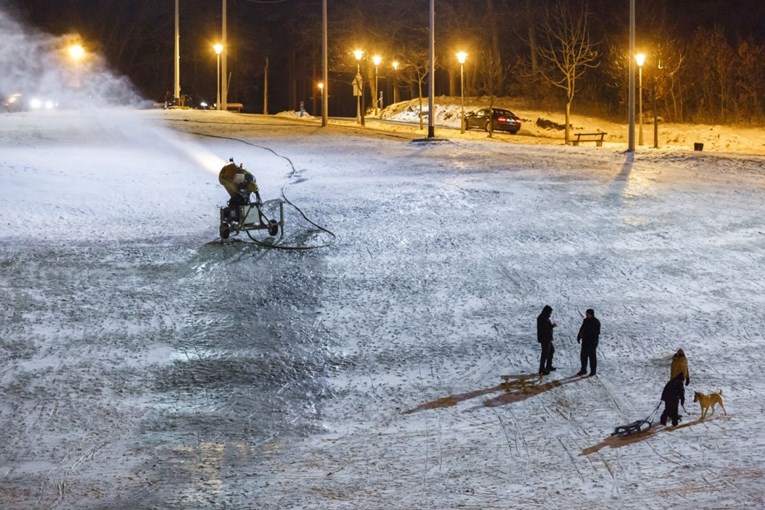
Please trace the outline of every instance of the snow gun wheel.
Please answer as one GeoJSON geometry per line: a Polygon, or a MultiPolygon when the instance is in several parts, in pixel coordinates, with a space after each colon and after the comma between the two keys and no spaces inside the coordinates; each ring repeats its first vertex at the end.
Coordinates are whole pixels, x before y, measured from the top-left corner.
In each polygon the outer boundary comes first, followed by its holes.
{"type": "Polygon", "coordinates": [[[221,240],[225,240],[229,238],[230,234],[230,229],[228,225],[224,223],[220,224],[220,228],[219,232],[221,240]]]}
{"type": "Polygon", "coordinates": [[[269,220],[268,225],[268,234],[273,237],[277,235],[279,231],[279,225],[277,221],[275,220],[269,220]]]}

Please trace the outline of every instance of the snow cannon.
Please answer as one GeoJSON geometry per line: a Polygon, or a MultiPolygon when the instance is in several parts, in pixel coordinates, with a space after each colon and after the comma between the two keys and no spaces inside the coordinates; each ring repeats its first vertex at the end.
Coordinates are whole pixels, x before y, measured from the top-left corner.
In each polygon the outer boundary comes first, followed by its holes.
{"type": "Polygon", "coordinates": [[[219,182],[226,190],[230,197],[227,206],[220,209],[220,239],[225,240],[242,232],[246,232],[248,236],[252,238],[250,231],[255,230],[266,230],[271,237],[275,237],[284,226],[283,213],[283,202],[279,200],[279,220],[267,217],[264,211],[264,206],[259,193],[259,188],[253,174],[245,169],[242,164],[236,165],[232,157],[227,164],[219,171],[219,182]]]}

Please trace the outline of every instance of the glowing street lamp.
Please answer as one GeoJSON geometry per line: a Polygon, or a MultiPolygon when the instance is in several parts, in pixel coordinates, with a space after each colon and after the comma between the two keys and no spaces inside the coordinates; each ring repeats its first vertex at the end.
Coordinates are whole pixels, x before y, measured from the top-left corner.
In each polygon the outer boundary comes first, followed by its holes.
{"type": "MultiPolygon", "coordinates": [[[[381,56],[375,54],[372,58],[375,68],[375,93],[379,95],[378,80],[378,67],[382,60],[381,56]]],[[[378,113],[378,106],[379,101],[378,98],[374,98],[374,102],[375,106],[374,113],[377,117],[378,113]]]]}
{"type": "Polygon", "coordinates": [[[639,133],[638,144],[642,146],[644,142],[643,137],[643,123],[642,100],[642,68],[645,62],[646,57],[644,53],[639,53],[635,55],[636,63],[638,67],[639,72],[638,99],[639,105],[638,109],[639,123],[639,133]]]}
{"type": "Polygon", "coordinates": [[[461,133],[465,132],[464,102],[464,64],[467,57],[467,53],[463,51],[456,53],[456,56],[460,65],[460,76],[461,98],[461,133]]]}
{"type": "Polygon", "coordinates": [[[85,52],[84,48],[79,44],[73,44],[68,48],[69,54],[73,60],[77,61],[81,60],[84,56],[85,52]]]}
{"type": "Polygon", "coordinates": [[[80,79],[80,63],[83,59],[85,55],[85,50],[82,45],[78,44],[73,44],[68,47],[68,51],[70,58],[74,61],[75,65],[75,86],[78,90],[81,86],[80,79]]]}
{"type": "Polygon", "coordinates": [[[221,110],[221,64],[220,60],[223,49],[223,45],[219,43],[212,45],[217,57],[216,69],[217,79],[216,109],[221,110]]]}
{"type": "Polygon", "coordinates": [[[399,67],[399,62],[393,60],[392,65],[394,72],[393,95],[393,103],[398,103],[399,99],[398,88],[397,71],[399,67]]]}

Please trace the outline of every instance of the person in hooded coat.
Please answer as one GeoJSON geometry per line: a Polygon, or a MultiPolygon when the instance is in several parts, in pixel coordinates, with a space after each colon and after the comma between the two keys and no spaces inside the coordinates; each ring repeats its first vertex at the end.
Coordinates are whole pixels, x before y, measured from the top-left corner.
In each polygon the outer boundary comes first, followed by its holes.
{"type": "Polygon", "coordinates": [[[684,393],[683,374],[679,373],[664,386],[661,398],[665,403],[665,408],[660,418],[661,425],[666,425],[668,419],[671,419],[673,426],[677,426],[681,418],[679,411],[679,405],[684,406],[684,393]]]}
{"type": "Polygon", "coordinates": [[[580,354],[581,368],[577,375],[581,376],[586,374],[588,361],[590,366],[590,377],[595,376],[597,372],[597,361],[596,350],[598,346],[601,326],[599,320],[595,317],[593,309],[588,309],[577,336],[577,342],[581,342],[581,352],[580,354]]]}
{"type": "Polygon", "coordinates": [[[684,377],[686,386],[689,385],[690,378],[689,380],[688,362],[683,349],[679,349],[673,356],[671,364],[671,379],[674,379],[678,374],[682,374],[684,377]]]}
{"type": "Polygon", "coordinates": [[[550,319],[553,310],[549,305],[545,305],[541,313],[537,318],[537,337],[538,341],[541,345],[541,349],[539,371],[539,375],[546,375],[557,369],[552,365],[553,359],[553,355],[555,351],[553,344],[553,329],[558,325],[550,319]]]}

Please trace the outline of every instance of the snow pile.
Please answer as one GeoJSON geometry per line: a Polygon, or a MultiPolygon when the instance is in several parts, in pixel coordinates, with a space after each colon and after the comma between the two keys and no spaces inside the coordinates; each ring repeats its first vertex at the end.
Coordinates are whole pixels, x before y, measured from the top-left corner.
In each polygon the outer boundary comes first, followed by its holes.
{"type": "MultiPolygon", "coordinates": [[[[709,151],[765,154],[765,137],[759,127],[659,123],[658,140],[660,148],[674,151],[694,149],[695,144],[702,143],[704,151],[709,151]]],[[[510,98],[494,98],[494,107],[510,110],[522,119],[522,129],[516,136],[497,132],[494,137],[506,141],[516,140],[524,143],[563,143],[564,112],[533,109],[526,107],[522,100],[510,98]]],[[[580,115],[574,110],[571,118],[572,132],[607,132],[605,140],[608,145],[626,144],[628,139],[628,127],[626,122],[618,123],[594,117],[580,115]]],[[[435,126],[459,130],[462,107],[459,97],[438,96],[435,101],[436,111],[435,126]]],[[[381,111],[380,119],[412,124],[419,124],[420,103],[418,98],[390,105],[381,111]]],[[[488,107],[490,103],[489,97],[465,97],[465,113],[488,107]]],[[[652,122],[646,122],[643,126],[644,148],[651,148],[654,143],[654,128],[652,122]]],[[[423,97],[422,106],[422,123],[428,125],[428,99],[423,97]]],[[[375,125],[373,117],[367,117],[367,121],[382,129],[396,129],[383,125],[375,125]]],[[[467,136],[478,137],[477,131],[470,131],[467,136]]]]}

